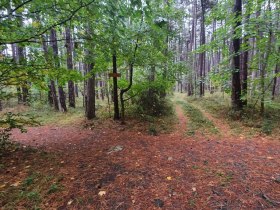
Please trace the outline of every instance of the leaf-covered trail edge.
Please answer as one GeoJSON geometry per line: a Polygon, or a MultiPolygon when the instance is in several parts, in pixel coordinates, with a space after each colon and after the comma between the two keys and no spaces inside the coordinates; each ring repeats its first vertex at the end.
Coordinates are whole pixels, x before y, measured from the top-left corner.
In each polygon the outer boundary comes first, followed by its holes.
{"type": "MultiPolygon", "coordinates": [[[[61,127],[55,126],[45,126],[30,128],[25,135],[15,131],[12,138],[26,145],[37,147],[51,155],[46,157],[40,154],[27,154],[23,156],[19,151],[15,151],[13,155],[1,158],[5,166],[1,171],[0,179],[6,181],[0,190],[5,193],[10,186],[18,180],[22,181],[31,173],[35,171],[62,177],[60,183],[63,187],[60,191],[43,197],[39,207],[44,209],[160,209],[259,209],[278,208],[277,203],[273,204],[263,197],[263,195],[276,201],[280,201],[280,184],[275,180],[280,174],[280,143],[263,138],[250,140],[229,138],[225,135],[221,138],[201,135],[189,136],[185,135],[187,120],[179,104],[175,106],[179,121],[176,130],[169,134],[161,134],[157,136],[151,136],[143,132],[127,129],[118,124],[111,123],[110,126],[96,127],[92,129],[85,129],[78,125],[61,127]],[[121,146],[121,151],[114,151],[115,146],[121,146]]],[[[18,202],[19,208],[25,208],[25,202],[18,202]]],[[[5,200],[1,204],[6,205],[5,200]]]]}

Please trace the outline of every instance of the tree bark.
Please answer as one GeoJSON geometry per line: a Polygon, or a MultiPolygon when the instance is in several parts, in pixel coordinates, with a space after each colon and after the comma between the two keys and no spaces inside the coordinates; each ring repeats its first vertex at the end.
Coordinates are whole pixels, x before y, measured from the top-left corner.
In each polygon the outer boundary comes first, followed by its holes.
{"type": "MultiPolygon", "coordinates": [[[[276,92],[277,82],[277,78],[276,75],[273,79],[272,95],[272,100],[276,99],[275,98],[276,92]]],[[[278,74],[280,72],[279,65],[276,65],[275,70],[275,74],[278,74]]]]}
{"type": "Polygon", "coordinates": [[[234,34],[233,42],[233,46],[234,54],[233,61],[232,80],[232,96],[231,94],[232,100],[232,105],[233,109],[237,110],[241,110],[243,105],[242,103],[241,96],[241,92],[240,73],[240,57],[239,53],[240,49],[240,40],[238,32],[238,29],[241,24],[240,15],[241,17],[242,11],[242,0],[235,0],[234,11],[236,20],[237,20],[235,24],[234,25],[234,31],[233,36],[234,34]]]}
{"type": "Polygon", "coordinates": [[[86,86],[87,90],[86,97],[86,116],[88,120],[94,119],[96,117],[95,106],[95,75],[93,71],[94,65],[95,64],[91,63],[87,65],[87,73],[91,75],[89,77],[87,80],[86,86]]]}
{"type": "MultiPolygon", "coordinates": [[[[204,88],[205,70],[205,52],[201,52],[199,56],[200,64],[200,97],[204,96],[204,88]]],[[[201,8],[202,12],[201,17],[201,23],[200,40],[200,46],[204,45],[206,41],[205,34],[205,0],[201,0],[201,8]]]]}
{"type": "MultiPolygon", "coordinates": [[[[27,105],[28,103],[28,97],[29,93],[28,86],[28,82],[26,81],[24,81],[21,90],[22,88],[22,101],[24,105],[27,105]]],[[[19,64],[24,65],[25,63],[24,47],[22,46],[17,46],[17,50],[18,62],[19,64]]]]}
{"type": "MultiPolygon", "coordinates": [[[[113,77],[113,93],[114,109],[114,120],[119,120],[120,118],[119,108],[118,101],[118,92],[117,77],[113,77]]],[[[117,72],[117,59],[115,51],[112,57],[113,63],[113,73],[116,74],[117,72]]]]}
{"type": "MultiPolygon", "coordinates": [[[[58,49],[57,40],[56,31],[53,27],[51,30],[51,35],[50,37],[52,45],[54,58],[55,66],[57,68],[61,67],[60,66],[59,58],[58,53],[58,49]]],[[[63,112],[67,112],[67,110],[65,98],[65,94],[62,86],[59,83],[58,89],[60,105],[63,112]]]]}
{"type": "MultiPolygon", "coordinates": [[[[57,96],[55,82],[52,80],[50,80],[49,88],[49,92],[48,96],[49,94],[48,100],[49,98],[49,103],[51,106],[53,105],[56,111],[59,111],[59,106],[57,96]]],[[[43,35],[42,34],[42,39],[43,41],[42,45],[44,53],[44,56],[47,63],[50,61],[49,58],[49,53],[47,44],[46,39],[47,38],[43,35]]]]}
{"type": "MultiPolygon", "coordinates": [[[[245,49],[244,53],[243,51],[242,68],[242,93],[244,100],[243,98],[242,102],[245,107],[247,104],[247,98],[248,86],[247,82],[248,76],[248,60],[249,54],[248,49],[245,49]]],[[[245,35],[243,41],[243,45],[247,48],[249,45],[249,38],[245,30],[245,35]]],[[[247,15],[247,21],[246,19],[245,24],[249,21],[250,15],[247,15]]],[[[246,24],[245,27],[246,29],[246,24]]]]}
{"type": "MultiPolygon", "coordinates": [[[[69,71],[73,71],[73,59],[72,54],[73,50],[73,46],[71,38],[71,29],[68,27],[66,27],[65,32],[66,43],[67,59],[67,67],[69,71]]],[[[68,83],[68,93],[69,103],[69,107],[71,107],[75,108],[75,91],[74,82],[71,80],[69,80],[68,83]]]]}

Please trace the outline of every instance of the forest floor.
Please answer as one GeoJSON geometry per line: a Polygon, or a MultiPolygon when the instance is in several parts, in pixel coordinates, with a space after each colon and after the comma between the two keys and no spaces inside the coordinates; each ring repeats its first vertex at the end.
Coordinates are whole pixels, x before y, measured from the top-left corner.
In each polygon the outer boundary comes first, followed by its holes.
{"type": "Polygon", "coordinates": [[[28,133],[13,132],[12,138],[24,145],[22,149],[17,149],[1,157],[0,174],[0,208],[7,209],[115,209],[215,209],[280,209],[280,140],[260,135],[248,138],[242,134],[234,135],[229,124],[224,120],[216,117],[197,105],[188,106],[184,100],[174,102],[178,119],[172,131],[155,135],[149,135],[138,123],[133,121],[123,125],[110,120],[89,122],[79,121],[70,125],[48,125],[28,128],[28,133]],[[198,115],[202,118],[195,122],[198,115]],[[201,115],[195,114],[197,110],[201,115]]]}

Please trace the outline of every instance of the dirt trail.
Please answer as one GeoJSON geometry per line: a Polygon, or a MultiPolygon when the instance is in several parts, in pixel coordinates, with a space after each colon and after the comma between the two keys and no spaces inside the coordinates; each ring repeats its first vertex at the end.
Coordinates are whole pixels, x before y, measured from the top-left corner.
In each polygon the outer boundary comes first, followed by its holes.
{"type": "MultiPolygon", "coordinates": [[[[52,194],[45,193],[39,205],[41,209],[158,209],[255,209],[279,208],[266,200],[262,194],[276,201],[280,201],[280,185],[276,180],[280,173],[280,143],[276,141],[257,140],[253,141],[227,139],[220,141],[206,137],[188,137],[184,135],[187,121],[180,106],[176,106],[176,110],[179,121],[176,131],[170,134],[164,134],[157,136],[151,136],[143,132],[137,132],[127,129],[118,129],[118,124],[114,127],[106,127],[102,128],[97,126],[93,130],[80,128],[76,126],[62,127],[45,126],[34,128],[30,128],[27,134],[14,133],[13,138],[24,144],[43,148],[45,152],[23,153],[17,150],[10,156],[6,156],[1,159],[6,166],[0,170],[0,180],[6,180],[5,185],[1,187],[2,194],[0,206],[5,204],[7,208],[9,186],[19,180],[23,181],[28,175],[34,172],[43,174],[48,177],[64,177],[59,180],[59,185],[64,186],[61,190],[52,194]]],[[[26,208],[28,200],[15,203],[17,208],[26,208]]]]}
{"type": "Polygon", "coordinates": [[[217,127],[222,138],[227,138],[232,137],[232,133],[229,124],[224,120],[219,119],[214,117],[209,113],[206,111],[201,107],[194,104],[191,104],[202,112],[204,116],[214,123],[215,127],[217,127]]]}
{"type": "Polygon", "coordinates": [[[177,104],[175,104],[175,109],[178,119],[179,123],[177,124],[179,124],[176,128],[178,133],[179,132],[182,136],[183,132],[182,131],[186,130],[187,120],[183,110],[181,106],[177,104]]]}

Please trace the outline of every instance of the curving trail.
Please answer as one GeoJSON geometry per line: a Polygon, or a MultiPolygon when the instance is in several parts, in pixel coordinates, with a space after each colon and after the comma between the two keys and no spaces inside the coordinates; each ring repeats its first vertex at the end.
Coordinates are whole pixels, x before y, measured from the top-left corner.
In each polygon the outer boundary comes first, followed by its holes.
{"type": "MultiPolygon", "coordinates": [[[[263,195],[272,200],[280,201],[280,184],[275,180],[280,174],[280,142],[263,139],[257,139],[253,141],[242,139],[226,138],[227,134],[220,141],[212,136],[199,136],[187,137],[185,133],[187,120],[180,105],[176,105],[176,111],[178,118],[178,125],[174,132],[157,136],[151,136],[143,132],[136,132],[125,127],[120,129],[120,125],[112,123],[108,126],[97,126],[93,130],[81,128],[79,125],[62,127],[46,126],[30,128],[27,134],[14,133],[13,137],[16,141],[39,148],[39,151],[27,152],[16,151],[10,156],[5,156],[0,159],[7,164],[1,169],[0,180],[6,180],[0,189],[5,192],[9,191],[10,185],[17,180],[23,181],[31,173],[35,171],[48,176],[63,177],[58,183],[64,187],[58,192],[50,194],[45,193],[39,205],[41,209],[176,209],[257,209],[278,208],[277,203],[271,204],[263,195]]],[[[25,202],[16,202],[17,208],[24,208],[25,202]]],[[[6,199],[0,203],[4,207],[8,205],[6,199]]]]}

